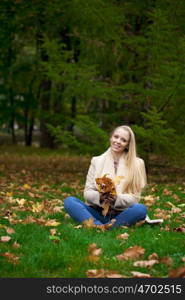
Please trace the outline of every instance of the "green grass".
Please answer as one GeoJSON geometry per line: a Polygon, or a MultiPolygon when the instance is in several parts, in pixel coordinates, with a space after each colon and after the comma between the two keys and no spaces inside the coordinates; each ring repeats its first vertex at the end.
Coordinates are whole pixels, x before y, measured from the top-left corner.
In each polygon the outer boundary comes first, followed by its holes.
{"type": "Polygon", "coordinates": [[[183,232],[174,231],[175,228],[184,226],[184,212],[185,184],[161,184],[155,185],[151,183],[145,191],[145,195],[159,196],[159,200],[155,201],[153,205],[149,207],[149,215],[153,219],[156,208],[164,209],[168,215],[171,208],[166,203],[172,202],[176,207],[181,208],[181,212],[171,214],[171,218],[165,220],[162,225],[153,225],[145,224],[141,226],[132,226],[128,228],[118,228],[108,231],[101,231],[91,228],[74,228],[78,224],[71,219],[66,217],[65,211],[48,213],[46,211],[34,212],[30,209],[35,202],[50,204],[57,199],[61,200],[70,195],[76,195],[82,199],[83,187],[88,161],[83,169],[77,158],[56,157],[46,156],[35,159],[31,152],[24,160],[18,155],[11,154],[0,155],[0,178],[1,182],[0,201],[0,236],[11,236],[11,240],[7,242],[0,242],[0,261],[1,277],[23,277],[27,278],[34,277],[55,277],[78,278],[87,277],[86,272],[91,269],[100,269],[111,270],[128,277],[132,277],[131,271],[137,271],[149,274],[153,277],[168,277],[170,270],[184,266],[182,259],[185,255],[185,241],[183,232]],[[126,249],[135,245],[143,247],[145,252],[141,260],[146,260],[153,252],[157,253],[159,258],[170,257],[173,262],[172,266],[161,263],[155,264],[152,268],[134,267],[133,260],[121,261],[117,259],[116,255],[123,253],[126,249]],[[37,221],[42,215],[46,219],[54,219],[61,224],[55,227],[31,223],[22,224],[26,217],[32,215],[37,221]],[[98,248],[102,248],[102,254],[97,262],[88,261],[88,248],[91,243],[96,243],[98,248]],[[20,259],[15,263],[3,255],[8,252],[15,254],[20,259]],[[56,236],[60,239],[57,243],[50,238],[52,228],[56,228],[56,236]],[[20,223],[12,224],[7,217],[7,211],[10,211],[14,220],[19,219],[20,223]],[[118,239],[117,235],[125,232],[129,233],[129,237],[126,241],[118,239]],[[10,199],[26,199],[22,207],[15,202],[11,203],[10,199]],[[15,233],[7,234],[5,226],[14,229],[15,233]],[[163,194],[164,189],[172,190],[172,195],[163,194]],[[14,242],[20,244],[19,248],[12,247],[14,242]],[[23,189],[24,184],[29,184],[31,188],[23,189]],[[75,171],[69,172],[71,165],[75,171]],[[163,230],[167,225],[170,231],[163,230]]]}

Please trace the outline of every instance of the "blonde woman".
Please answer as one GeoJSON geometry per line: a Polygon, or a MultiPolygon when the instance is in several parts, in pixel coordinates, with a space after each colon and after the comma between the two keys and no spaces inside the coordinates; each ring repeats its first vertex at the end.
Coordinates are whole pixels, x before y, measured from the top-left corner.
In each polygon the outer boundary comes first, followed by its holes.
{"type": "Polygon", "coordinates": [[[138,203],[140,199],[140,195],[142,190],[146,184],[146,174],[144,161],[136,155],[136,146],[134,133],[130,127],[122,125],[114,129],[110,137],[110,146],[107,151],[100,155],[92,158],[85,183],[84,196],[86,203],[75,197],[67,197],[64,201],[64,208],[73,219],[79,222],[82,222],[91,218],[93,219],[95,225],[103,225],[111,223],[112,220],[114,220],[112,227],[117,227],[122,225],[127,226],[133,225],[137,222],[146,218],[147,210],[143,204],[138,203]],[[116,196],[110,196],[105,193],[100,193],[96,183],[96,179],[104,176],[104,174],[113,180],[118,177],[119,179],[116,185],[116,196]],[[108,196],[111,204],[111,208],[106,215],[102,214],[102,204],[108,196]]]}

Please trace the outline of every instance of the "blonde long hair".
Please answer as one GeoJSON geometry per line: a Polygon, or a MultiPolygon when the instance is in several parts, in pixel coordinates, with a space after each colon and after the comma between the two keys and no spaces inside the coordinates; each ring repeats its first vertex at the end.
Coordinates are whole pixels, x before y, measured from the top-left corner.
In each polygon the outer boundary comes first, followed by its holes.
{"type": "Polygon", "coordinates": [[[111,135],[112,136],[117,129],[121,128],[125,130],[129,133],[129,143],[128,148],[124,151],[126,163],[128,171],[127,177],[124,186],[124,191],[128,193],[140,193],[143,187],[145,186],[146,182],[146,175],[144,166],[144,164],[142,169],[140,164],[141,160],[137,157],[135,136],[132,130],[129,126],[123,125],[116,127],[113,131],[111,135]]]}

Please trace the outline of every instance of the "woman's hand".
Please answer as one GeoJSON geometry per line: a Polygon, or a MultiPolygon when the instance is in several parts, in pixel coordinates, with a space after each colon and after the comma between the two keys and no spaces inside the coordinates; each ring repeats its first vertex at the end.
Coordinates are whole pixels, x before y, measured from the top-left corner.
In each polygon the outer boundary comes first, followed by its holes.
{"type": "Polygon", "coordinates": [[[114,205],[116,199],[117,198],[109,193],[100,193],[100,204],[103,204],[105,202],[110,203],[111,206],[115,206],[114,205]]]}

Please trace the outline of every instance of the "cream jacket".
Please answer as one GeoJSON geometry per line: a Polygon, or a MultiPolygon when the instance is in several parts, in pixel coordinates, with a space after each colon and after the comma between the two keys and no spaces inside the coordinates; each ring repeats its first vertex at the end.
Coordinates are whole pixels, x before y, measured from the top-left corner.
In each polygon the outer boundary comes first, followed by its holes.
{"type": "MultiPolygon", "coordinates": [[[[116,189],[117,195],[114,207],[115,210],[121,211],[136,203],[140,201],[140,193],[136,194],[124,193],[124,183],[127,171],[127,168],[125,162],[124,155],[120,158],[116,174],[115,172],[114,165],[114,161],[109,147],[109,149],[106,152],[99,156],[93,157],[87,174],[85,186],[84,191],[84,198],[87,202],[87,204],[94,206],[101,206],[99,200],[100,202],[100,195],[97,189],[95,178],[101,177],[105,174],[111,178],[114,179],[115,176],[122,176],[123,179],[121,180],[120,184],[116,185],[116,189]]],[[[146,183],[146,178],[145,165],[143,160],[137,157],[137,162],[139,167],[141,171],[142,179],[142,187],[144,187],[146,183]]]]}

